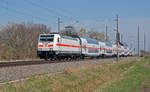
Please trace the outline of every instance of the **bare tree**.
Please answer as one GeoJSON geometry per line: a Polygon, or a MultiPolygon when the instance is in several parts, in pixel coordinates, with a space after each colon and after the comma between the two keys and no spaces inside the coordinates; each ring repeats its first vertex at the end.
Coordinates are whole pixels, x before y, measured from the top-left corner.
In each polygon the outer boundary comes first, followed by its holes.
{"type": "Polygon", "coordinates": [[[87,33],[89,37],[94,38],[92,39],[103,40],[104,42],[105,38],[105,33],[103,32],[99,32],[92,30],[87,33]]]}
{"type": "Polygon", "coordinates": [[[40,24],[34,24],[30,22],[26,23],[25,22],[18,24],[20,23],[12,23],[12,22],[7,25],[7,26],[2,29],[1,34],[2,34],[1,37],[2,43],[4,46],[2,52],[1,50],[2,54],[2,59],[13,59],[30,58],[35,58],[36,56],[36,51],[38,39],[39,34],[42,33],[49,33],[50,31],[50,27],[49,29],[46,25],[40,24]]]}
{"type": "Polygon", "coordinates": [[[78,33],[79,35],[83,36],[87,36],[86,29],[82,28],[81,28],[78,33]]]}

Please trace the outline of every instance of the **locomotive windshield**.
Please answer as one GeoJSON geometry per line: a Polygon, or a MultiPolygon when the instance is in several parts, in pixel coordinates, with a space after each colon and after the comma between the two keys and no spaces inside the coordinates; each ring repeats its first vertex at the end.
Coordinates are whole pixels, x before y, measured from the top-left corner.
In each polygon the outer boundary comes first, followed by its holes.
{"type": "Polygon", "coordinates": [[[43,42],[53,42],[54,38],[54,35],[41,35],[40,37],[40,41],[43,42]]]}

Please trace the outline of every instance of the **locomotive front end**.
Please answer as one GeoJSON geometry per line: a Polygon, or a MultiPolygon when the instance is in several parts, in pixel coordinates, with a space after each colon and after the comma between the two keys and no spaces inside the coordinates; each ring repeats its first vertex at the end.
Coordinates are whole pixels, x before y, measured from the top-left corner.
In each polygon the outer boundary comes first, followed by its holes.
{"type": "Polygon", "coordinates": [[[45,59],[52,56],[54,54],[53,50],[54,38],[54,34],[42,34],[39,36],[38,47],[37,53],[38,57],[42,58],[40,59],[44,58],[45,59]]]}

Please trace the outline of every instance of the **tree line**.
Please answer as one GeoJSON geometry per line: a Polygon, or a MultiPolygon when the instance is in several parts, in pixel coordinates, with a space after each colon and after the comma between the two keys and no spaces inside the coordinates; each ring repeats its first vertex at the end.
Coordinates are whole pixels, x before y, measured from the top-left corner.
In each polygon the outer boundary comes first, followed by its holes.
{"type": "MultiPolygon", "coordinates": [[[[23,22],[21,23],[17,23],[11,22],[0,30],[0,60],[9,60],[26,59],[37,58],[37,46],[39,34],[44,33],[50,33],[52,29],[43,24],[35,24],[31,22],[26,22],[28,23],[23,22]]],[[[70,36],[77,35],[86,36],[99,40],[104,40],[105,38],[105,33],[103,32],[97,32],[93,30],[92,30],[88,32],[87,33],[86,29],[82,28],[78,31],[72,26],[67,26],[60,32],[64,35],[70,36]]]]}
{"type": "MultiPolygon", "coordinates": [[[[106,41],[105,38],[105,32],[98,32],[92,29],[88,31],[84,28],[82,28],[78,31],[74,28],[76,27],[70,26],[66,26],[64,30],[61,31],[61,34],[69,36],[79,35],[82,36],[86,36],[97,40],[101,40],[106,41]]],[[[107,37],[107,41],[110,41],[109,38],[110,37],[107,37]]]]}

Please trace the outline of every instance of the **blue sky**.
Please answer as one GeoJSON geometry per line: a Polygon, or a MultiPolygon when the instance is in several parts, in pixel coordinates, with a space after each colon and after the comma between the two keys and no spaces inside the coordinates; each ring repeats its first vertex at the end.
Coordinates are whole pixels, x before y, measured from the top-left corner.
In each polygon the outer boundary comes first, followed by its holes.
{"type": "MultiPolygon", "coordinates": [[[[109,37],[110,35],[112,40],[115,40],[114,30],[115,28],[115,24],[114,20],[116,16],[114,15],[119,14],[119,30],[123,35],[124,33],[124,41],[126,41],[129,45],[133,44],[134,47],[136,47],[136,43],[135,45],[136,39],[137,27],[138,23],[140,26],[141,34],[141,50],[143,47],[143,33],[146,33],[150,38],[150,11],[149,13],[150,7],[150,0],[0,0],[0,26],[4,26],[9,22],[7,21],[17,22],[28,21],[36,23],[42,23],[47,25],[51,27],[53,31],[56,31],[57,25],[57,18],[60,17],[63,22],[61,26],[63,28],[65,25],[72,24],[78,29],[82,27],[86,28],[87,30],[94,29],[98,31],[105,31],[105,24],[107,24],[109,28],[109,37]],[[73,23],[78,20],[80,22],[78,23],[73,23]]],[[[150,49],[150,47],[149,48],[146,49],[150,49]]]]}

